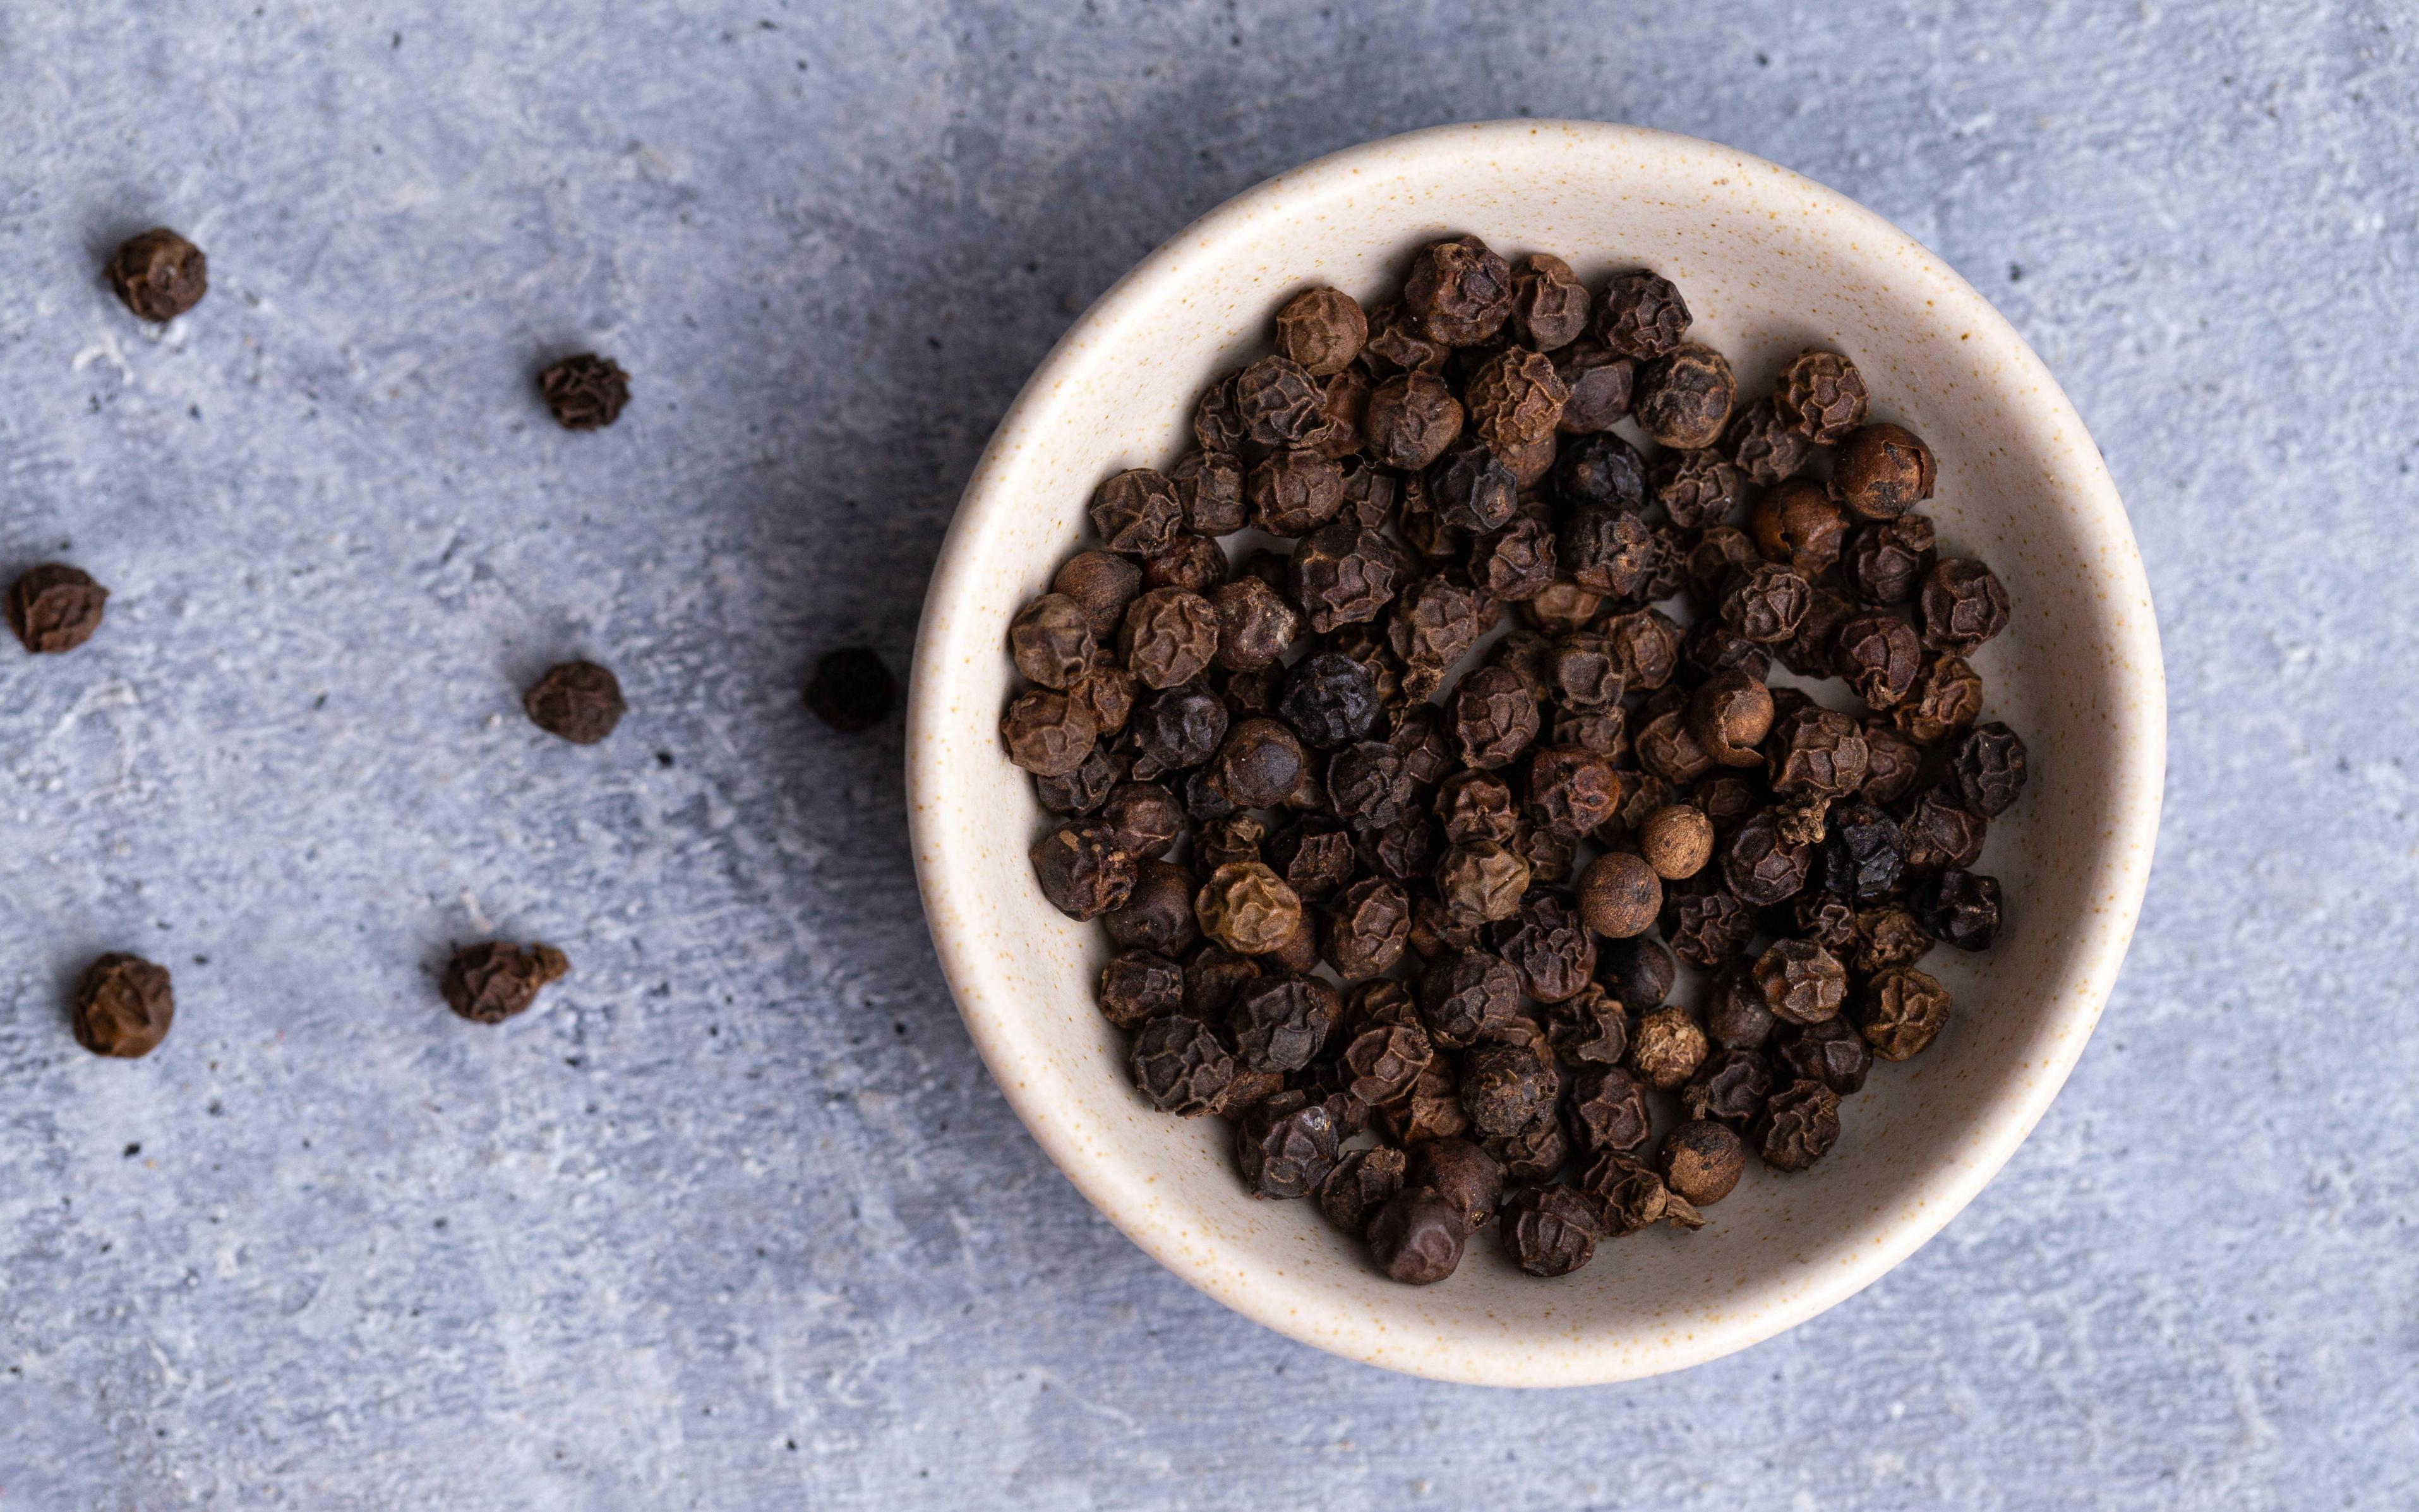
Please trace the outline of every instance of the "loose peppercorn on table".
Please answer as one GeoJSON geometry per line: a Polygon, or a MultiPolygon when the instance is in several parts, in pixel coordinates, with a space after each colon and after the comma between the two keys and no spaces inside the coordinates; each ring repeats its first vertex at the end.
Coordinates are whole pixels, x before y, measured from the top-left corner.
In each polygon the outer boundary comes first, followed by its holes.
{"type": "Polygon", "coordinates": [[[1748,1168],[1803,1173],[1843,1139],[1842,1102],[1864,1088],[1874,1059],[1908,1060],[1949,1026],[1952,994],[1918,964],[1936,945],[1988,950],[2001,921],[1998,881],[1970,871],[1989,824],[2024,792],[2026,744],[1986,712],[1968,656],[2010,623],[2010,595],[1984,562],[1940,554],[1922,506],[1938,483],[1933,449],[1885,417],[1848,357],[1809,348],[1744,407],[1727,358],[1692,341],[1685,292],[1649,269],[1619,271],[1592,292],[1558,255],[1504,256],[1467,235],[1430,242],[1412,257],[1399,296],[1369,311],[1339,288],[1307,287],[1274,310],[1271,351],[1210,384],[1190,418],[1193,445],[1167,472],[1131,467],[1102,481],[1088,508],[1100,546],[1080,552],[1006,626],[1007,650],[1025,685],[1000,719],[1004,747],[1059,821],[1032,846],[1033,877],[1060,913],[1102,923],[1117,951],[1099,975],[1099,1008],[1132,1038],[1132,1082],[1163,1113],[1232,1119],[1238,1174],[1257,1197],[1307,1199],[1396,1282],[1442,1283],[1485,1228],[1530,1276],[1564,1277],[1590,1263],[1599,1243],[1660,1223],[1698,1229],[1748,1168]],[[1671,1001],[1676,957],[1707,975],[1703,1011],[1671,1001]]]}

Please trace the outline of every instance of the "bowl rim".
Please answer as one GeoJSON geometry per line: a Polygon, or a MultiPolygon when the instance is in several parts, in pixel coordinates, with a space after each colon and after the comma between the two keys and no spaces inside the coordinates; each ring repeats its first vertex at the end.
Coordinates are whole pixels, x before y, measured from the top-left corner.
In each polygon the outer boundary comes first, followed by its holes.
{"type": "Polygon", "coordinates": [[[1043,1106],[1041,1088],[1026,1076],[1007,1021],[1020,994],[998,983],[993,954],[946,922],[961,917],[972,882],[939,841],[948,785],[935,732],[947,716],[943,666],[954,651],[932,634],[949,606],[975,591],[985,566],[971,548],[987,513],[1000,506],[1014,461],[1056,420],[1051,402],[1075,363],[1094,360],[1098,335],[1184,285],[1194,260],[1209,257],[1272,204],[1356,177],[1382,158],[1390,174],[1423,155],[1446,162],[1514,151],[1548,133],[1610,154],[1718,156],[1727,173],[1750,175],[1814,201],[1882,249],[1903,253],[1903,277],[1968,321],[1978,355],[2008,363],[2007,392],[2026,392],[2035,414],[2089,443],[2080,416],[2043,363],[2005,317],[1949,265],[1894,224],[1835,190],[1732,147],[1652,129],[1584,120],[1515,119],[1432,127],[1347,147],[1270,178],[1224,202],[1170,237],[1119,279],[1060,336],[1012,401],[973,471],[936,559],[917,630],[907,701],[905,759],[911,843],[934,951],[973,1041],[1007,1101],[1054,1164],[1109,1221],[1160,1264],[1229,1308],[1295,1339],[1368,1365],[1439,1380],[1503,1386],[1582,1385],[1646,1377],[1720,1358],[1790,1329],[1861,1291],[1933,1237],[1980,1193],[2038,1124],[2079,1058],[2121,968],[2147,887],[2163,799],[2166,730],[2164,668],[2147,578],[2128,518],[2096,443],[2081,447],[2069,498],[2107,589],[2143,607],[2111,625],[2117,664],[2110,676],[2123,696],[2125,769],[2110,777],[2140,796],[2103,839],[2095,877],[2112,889],[2076,949],[2088,989],[2069,996],[2049,1025],[2050,1060],[2002,1092],[1970,1157],[1954,1165],[1930,1200],[1906,1210],[1856,1262],[1805,1288],[1789,1304],[1658,1340],[1608,1340],[1597,1353],[1579,1342],[1549,1353],[1386,1340],[1382,1351],[1363,1336],[1322,1330],[1250,1280],[1256,1263],[1227,1249],[1179,1242],[1148,1211],[1123,1204],[1100,1162],[1043,1106]]]}

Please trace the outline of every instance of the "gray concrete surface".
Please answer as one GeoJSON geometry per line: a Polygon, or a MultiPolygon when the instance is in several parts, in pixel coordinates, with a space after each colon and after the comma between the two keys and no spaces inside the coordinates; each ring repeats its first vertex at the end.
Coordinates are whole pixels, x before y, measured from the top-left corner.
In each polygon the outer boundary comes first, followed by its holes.
{"type": "Polygon", "coordinates": [[[2419,1501],[2419,1037],[2412,1000],[2419,328],[2419,20],[2406,5],[1605,7],[601,3],[178,6],[96,0],[0,8],[0,567],[65,555],[116,590],[103,636],[76,656],[0,664],[0,1508],[986,1506],[2407,1507],[2419,1501]],[[840,738],[796,706],[811,653],[860,638],[903,666],[928,565],[969,464],[1020,381],[1070,318],[1145,250],[1228,194],[1307,157],[1398,129],[1522,113],[1626,119],[1731,141],[1845,190],[1937,248],[2004,309],[2057,371],[2102,441],[2141,533],[2171,660],[2174,748],[2162,856],[2130,967],[2075,1079],[2008,1172],[1934,1243],[1852,1304],[1749,1353],[1651,1384],[1523,1396],[1397,1380],[1296,1347],[1225,1313],[1156,1269],[1083,1205],[1014,1123],[960,1031],[922,931],[903,838],[898,727],[840,738]],[[64,1027],[64,984],[99,949],[140,948],[175,966],[181,1017],[163,1052],[131,1066],[85,1057],[64,1027]],[[495,930],[561,942],[578,968],[542,1011],[498,1030],[453,1020],[430,986],[447,942],[495,930]],[[105,249],[155,221],[185,227],[212,256],[210,301],[164,334],[138,329],[96,282],[105,249]],[[534,668],[572,652],[619,667],[634,710],[608,746],[573,750],[527,729],[514,697],[534,668]],[[614,432],[568,438],[532,401],[533,366],[589,344],[621,355],[639,396],[614,432]]]}

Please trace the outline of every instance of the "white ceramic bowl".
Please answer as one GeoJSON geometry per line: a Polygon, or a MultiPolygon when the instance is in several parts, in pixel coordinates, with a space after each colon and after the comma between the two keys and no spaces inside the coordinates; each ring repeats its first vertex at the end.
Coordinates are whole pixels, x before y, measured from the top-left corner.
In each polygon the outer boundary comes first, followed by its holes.
{"type": "Polygon", "coordinates": [[[1517,121],[1436,129],[1349,149],[1265,183],[1208,214],[1141,262],[1065,334],[1013,405],[973,474],[931,583],[914,661],[907,755],[914,850],[939,960],[977,1045],[1032,1134],[1089,1200],[1153,1257],[1231,1308],[1301,1340],[1373,1365],[1453,1381],[1511,1385],[1595,1383],[1674,1369],[1742,1348],[1819,1313],[1884,1274],[1967,1203],[2031,1131],[2078,1057],[2121,964],[2150,864],[2164,767],[2164,682],[2148,586],[2124,513],[2094,444],[2050,375],[2006,321],[1934,254],[1840,194],[1740,151],[1694,139],[1595,123],[1517,121]],[[1394,288],[1413,248],[1466,231],[1507,254],[1556,252],[1594,287],[1609,270],[1648,265],[1678,283],[1697,318],[1691,335],[1729,354],[1746,397],[1766,393],[1779,367],[1809,345],[1848,353],[1869,380],[1875,416],[1908,424],[1937,450],[1943,552],[1982,556],[2011,589],[2013,626],[1977,656],[1990,705],[2030,743],[2030,791],[1993,829],[1980,869],[2003,879],[2009,920],[1995,949],[1975,958],[1943,948],[1926,961],[1957,1000],[1949,1028],[1915,1061],[1881,1066],[1843,1111],[1843,1137],[1814,1171],[1789,1178],[1755,1167],[1694,1235],[1658,1229],[1603,1244],[1591,1267],[1556,1282],[1529,1279],[1501,1259],[1490,1229],[1449,1281],[1424,1289],[1389,1283],[1306,1202],[1255,1201],[1236,1176],[1223,1123],[1159,1115],[1130,1088],[1120,1041],[1091,1003],[1105,936],[1056,915],[1036,888],[1025,852],[1048,820],[995,733],[1012,681],[1005,626],[1086,536],[1088,494],[1110,471],[1176,460],[1205,381],[1265,350],[1275,307],[1299,287],[1327,283],[1369,300],[1394,288]]]}

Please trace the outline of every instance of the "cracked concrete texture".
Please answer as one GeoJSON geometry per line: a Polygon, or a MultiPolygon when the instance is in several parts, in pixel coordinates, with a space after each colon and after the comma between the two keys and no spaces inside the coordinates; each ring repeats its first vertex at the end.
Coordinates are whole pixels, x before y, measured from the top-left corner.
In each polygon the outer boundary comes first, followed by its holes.
{"type": "Polygon", "coordinates": [[[0,566],[73,559],[116,590],[102,636],[75,656],[0,665],[0,1507],[456,1508],[1298,1505],[2404,1507],[2419,1499],[2419,1038],[2403,983],[2419,880],[2412,386],[2419,383],[2419,24],[2404,6],[1724,8],[1635,16],[1577,5],[733,4],[197,8],[100,0],[0,11],[0,566]],[[1025,375],[1076,312],[1147,249],[1234,192],[1312,155],[1400,129],[1523,113],[1628,120],[1726,140],[1841,188],[1935,247],[2002,307],[2057,372],[2103,444],[2144,544],[2170,664],[2173,749],[2163,851],[2130,966],[2074,1080],[2006,1173],[1931,1246],[1851,1304],[1744,1355],[1644,1385],[1518,1396],[1400,1380],[1303,1350],[1230,1316],[1160,1272],[1087,1209],[1015,1125],[959,1029],[922,930],[903,834],[898,726],[841,738],[802,714],[795,692],[815,649],[863,640],[903,671],[927,568],[971,460],[1025,375]],[[139,948],[177,971],[177,1028],[148,1061],[106,1065],[72,1045],[61,997],[86,957],[139,948]],[[446,944],[494,931],[561,943],[577,967],[537,1012],[495,1030],[453,1020],[431,986],[446,944]],[[212,256],[209,301],[162,334],[135,326],[95,276],[115,240],[154,222],[186,229],[212,256]],[[515,695],[539,666],[577,653],[618,669],[633,712],[606,746],[575,750],[528,730],[515,695]],[[631,368],[638,397],[611,432],[560,434],[530,395],[537,364],[593,345],[631,368]]]}

